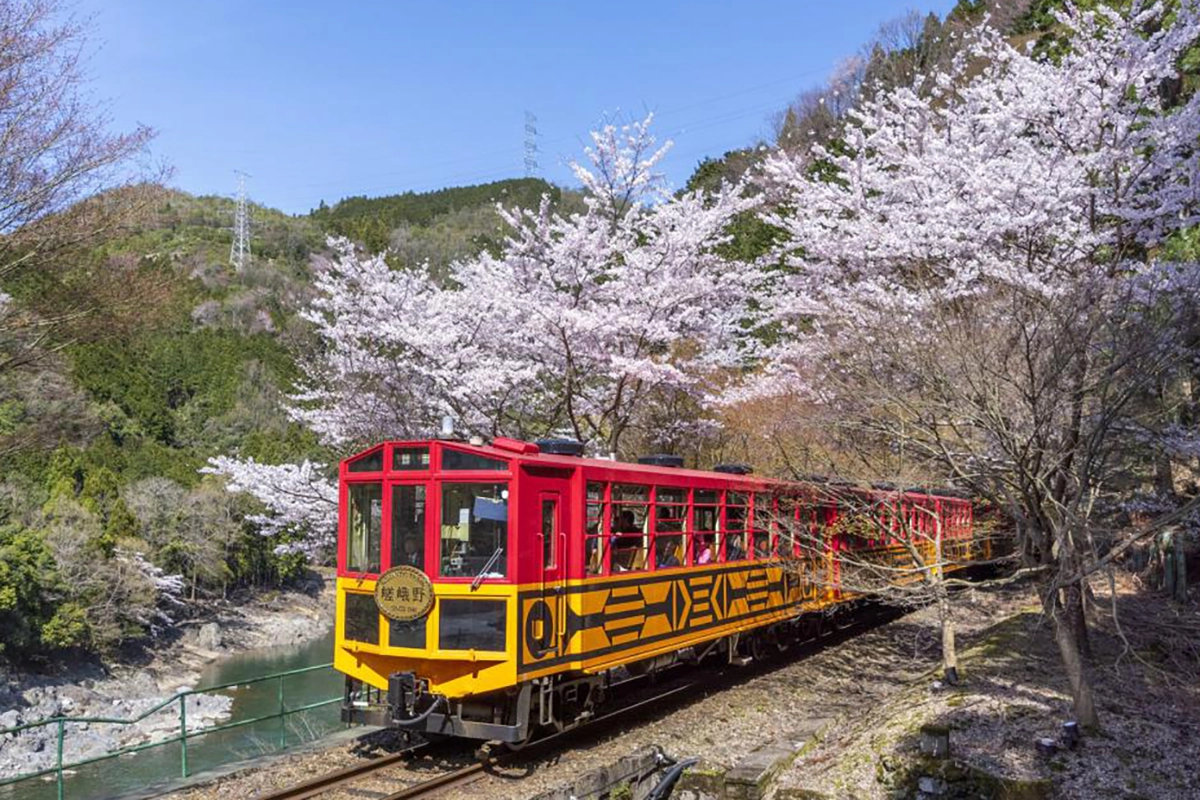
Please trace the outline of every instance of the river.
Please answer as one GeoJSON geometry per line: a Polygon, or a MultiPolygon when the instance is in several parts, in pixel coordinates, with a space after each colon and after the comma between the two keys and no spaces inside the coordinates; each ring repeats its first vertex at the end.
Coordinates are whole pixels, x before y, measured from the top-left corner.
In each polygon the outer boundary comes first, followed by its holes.
{"type": "MultiPolygon", "coordinates": [[[[238,728],[190,738],[188,744],[189,773],[193,775],[307,742],[341,729],[338,703],[284,717],[247,724],[238,728]]],[[[98,800],[102,798],[146,796],[152,787],[165,787],[181,777],[181,745],[175,743],[80,767],[65,779],[66,800],[98,800]]],[[[249,680],[257,677],[329,662],[333,652],[333,632],[301,645],[258,649],[215,661],[205,668],[196,686],[205,687],[249,680]]],[[[343,676],[329,669],[291,676],[283,680],[283,697],[286,708],[295,708],[342,695],[343,676]]],[[[279,706],[279,682],[274,680],[219,691],[233,698],[230,723],[275,713],[279,706]]],[[[0,789],[0,800],[52,800],[57,796],[53,776],[47,781],[32,780],[0,789]]]]}

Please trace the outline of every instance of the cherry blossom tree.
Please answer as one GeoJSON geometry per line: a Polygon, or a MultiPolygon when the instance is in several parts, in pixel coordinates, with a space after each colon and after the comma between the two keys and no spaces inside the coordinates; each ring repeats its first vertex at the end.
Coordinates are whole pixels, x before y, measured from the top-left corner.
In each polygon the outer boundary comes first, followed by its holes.
{"type": "Polygon", "coordinates": [[[1196,7],[1184,3],[1168,18],[1161,5],[1140,3],[1124,16],[1106,8],[1060,13],[1066,44],[1045,58],[1019,51],[987,25],[971,33],[945,73],[918,76],[910,85],[868,93],[850,117],[837,152],[817,147],[817,156],[834,174],[782,149],[763,166],[772,201],[765,218],[786,234],[777,256],[790,266],[766,300],[783,335],[754,383],[731,396],[783,394],[833,410],[847,435],[904,450],[1003,509],[1018,527],[1020,553],[1041,577],[1041,595],[1073,690],[1076,716],[1087,726],[1097,722],[1088,665],[1083,580],[1111,544],[1099,537],[1092,511],[1123,466],[1118,447],[1127,430],[1142,430],[1135,401],[1182,362],[1180,327],[1195,324],[1196,266],[1160,263],[1154,255],[1173,232],[1195,223],[1200,99],[1174,93],[1180,59],[1200,34],[1196,7]]]}
{"type": "Polygon", "coordinates": [[[260,463],[252,458],[242,459],[225,456],[212,457],[202,473],[225,476],[227,489],[231,492],[248,494],[262,503],[269,512],[247,517],[266,536],[288,531],[304,535],[293,545],[281,545],[287,549],[297,549],[317,559],[331,552],[337,527],[338,493],[336,484],[329,480],[327,466],[305,460],[302,464],[269,465],[260,463]]]}
{"type": "Polygon", "coordinates": [[[670,197],[656,168],[670,146],[658,147],[647,120],[623,126],[609,125],[594,133],[585,164],[573,165],[585,193],[582,211],[562,215],[545,199],[537,210],[500,210],[511,233],[498,251],[453,264],[446,284],[438,284],[421,268],[393,270],[381,256],[361,257],[345,242],[337,243],[338,261],[318,282],[320,296],[306,316],[316,325],[327,348],[323,358],[307,367],[310,389],[297,397],[294,415],[331,443],[375,440],[386,435],[429,432],[446,413],[477,434],[529,436],[563,429],[605,451],[618,451],[622,437],[654,397],[677,391],[700,394],[705,374],[736,362],[757,274],[749,265],[732,263],[717,253],[732,217],[754,206],[739,185],[670,197]]]}
{"type": "MultiPolygon", "coordinates": [[[[754,314],[751,302],[760,281],[757,267],[721,255],[731,221],[757,204],[739,185],[722,185],[713,190],[670,194],[658,167],[670,145],[658,145],[647,119],[626,125],[609,124],[594,133],[584,161],[572,167],[583,189],[582,208],[565,214],[545,199],[536,210],[500,209],[509,234],[499,248],[453,264],[441,282],[422,264],[394,270],[381,255],[365,256],[347,241],[334,241],[335,258],[316,281],[318,296],[304,316],[316,326],[322,344],[319,356],[302,362],[306,385],[292,399],[290,414],[337,451],[386,438],[429,435],[448,414],[470,433],[524,438],[565,431],[601,452],[618,452],[628,431],[653,424],[654,410],[683,397],[702,398],[710,375],[740,364],[750,351],[747,331],[754,314]]],[[[215,458],[211,470],[234,478],[234,485],[251,491],[256,481],[275,485],[262,466],[215,458]]],[[[322,524],[288,499],[274,501],[275,491],[256,492],[286,524],[322,524]]],[[[295,472],[279,476],[279,483],[291,485],[295,472]]]]}

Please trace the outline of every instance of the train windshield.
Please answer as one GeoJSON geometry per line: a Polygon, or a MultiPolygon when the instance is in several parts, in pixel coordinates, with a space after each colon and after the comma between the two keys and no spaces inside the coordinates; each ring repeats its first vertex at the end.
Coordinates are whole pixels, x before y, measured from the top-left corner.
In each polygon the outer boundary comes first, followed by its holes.
{"type": "Polygon", "coordinates": [[[440,532],[441,576],[446,577],[464,577],[494,579],[506,577],[508,542],[508,483],[462,483],[444,482],[442,486],[442,500],[440,532]]]}
{"type": "Polygon", "coordinates": [[[426,486],[421,484],[414,485],[393,485],[392,490],[391,519],[391,566],[405,565],[424,569],[426,496],[426,486]]]}

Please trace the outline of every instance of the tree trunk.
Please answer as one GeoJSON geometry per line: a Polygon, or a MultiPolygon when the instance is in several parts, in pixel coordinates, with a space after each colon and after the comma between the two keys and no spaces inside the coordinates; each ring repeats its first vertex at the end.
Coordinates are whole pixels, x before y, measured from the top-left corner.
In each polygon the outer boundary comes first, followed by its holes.
{"type": "Polygon", "coordinates": [[[949,599],[943,591],[939,597],[938,601],[942,640],[942,654],[944,673],[949,683],[956,683],[958,678],[957,671],[957,659],[954,622],[952,617],[949,599]]]}
{"type": "Polygon", "coordinates": [[[1173,595],[1174,599],[1181,603],[1186,603],[1188,598],[1187,589],[1186,561],[1183,546],[1183,535],[1176,534],[1173,538],[1173,559],[1175,571],[1174,578],[1173,595]]]}
{"type": "MultiPolygon", "coordinates": [[[[1095,704],[1093,684],[1088,661],[1082,652],[1068,611],[1062,607],[1056,592],[1045,592],[1043,599],[1043,606],[1052,623],[1056,642],[1072,694],[1075,720],[1084,728],[1095,729],[1100,726],[1095,704]]],[[[1072,590],[1078,592],[1077,586],[1072,590]]]]}
{"type": "Polygon", "coordinates": [[[1081,587],[1078,583],[1061,590],[1064,596],[1063,611],[1071,628],[1072,634],[1083,657],[1090,660],[1092,656],[1089,633],[1085,614],[1083,592],[1081,587]]]}

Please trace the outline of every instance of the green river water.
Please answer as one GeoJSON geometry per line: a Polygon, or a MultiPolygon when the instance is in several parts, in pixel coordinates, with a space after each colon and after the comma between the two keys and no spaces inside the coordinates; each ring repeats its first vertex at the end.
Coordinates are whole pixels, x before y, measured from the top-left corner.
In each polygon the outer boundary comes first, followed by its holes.
{"type": "MultiPolygon", "coordinates": [[[[324,707],[232,729],[199,736],[193,733],[188,744],[189,772],[193,775],[301,744],[342,729],[337,703],[324,707]]],[[[164,787],[180,778],[180,744],[174,743],[78,768],[65,779],[66,800],[94,800],[151,794],[154,787],[164,787]]],[[[301,645],[260,649],[222,659],[208,666],[197,683],[198,688],[229,683],[332,661],[333,631],[324,636],[301,645]]],[[[290,709],[341,695],[343,678],[330,668],[284,678],[284,703],[290,709]]],[[[279,708],[279,684],[274,680],[220,691],[233,698],[230,722],[272,714],[279,708]]],[[[0,788],[0,800],[52,800],[57,796],[53,776],[46,780],[34,780],[0,788]]]]}

